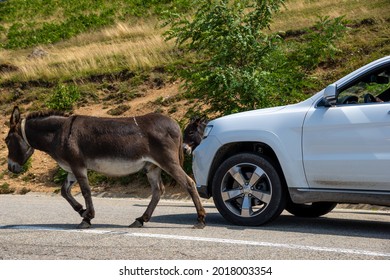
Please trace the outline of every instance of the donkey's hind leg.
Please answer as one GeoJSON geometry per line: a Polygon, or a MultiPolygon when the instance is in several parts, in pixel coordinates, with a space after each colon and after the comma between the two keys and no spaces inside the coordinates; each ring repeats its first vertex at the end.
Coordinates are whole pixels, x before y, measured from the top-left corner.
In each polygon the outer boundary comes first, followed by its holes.
{"type": "Polygon", "coordinates": [[[193,228],[199,229],[203,229],[205,226],[205,222],[206,212],[201,202],[199,195],[197,191],[195,182],[187,175],[180,165],[176,163],[172,163],[164,170],[170,174],[174,178],[178,184],[186,189],[190,195],[192,199],[196,209],[197,213],[197,224],[195,224],[193,228]]]}
{"type": "Polygon", "coordinates": [[[136,219],[134,223],[132,223],[129,227],[133,228],[138,227],[143,227],[144,223],[149,221],[159,201],[161,196],[164,192],[164,186],[161,177],[161,169],[157,166],[151,164],[146,167],[147,175],[148,180],[151,186],[152,192],[152,197],[150,202],[146,210],[142,216],[136,219]]]}

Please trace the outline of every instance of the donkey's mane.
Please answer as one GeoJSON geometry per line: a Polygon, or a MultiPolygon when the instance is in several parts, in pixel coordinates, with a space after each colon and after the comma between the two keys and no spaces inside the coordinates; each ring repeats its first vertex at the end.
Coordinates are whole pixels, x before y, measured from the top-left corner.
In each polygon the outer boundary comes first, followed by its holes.
{"type": "Polygon", "coordinates": [[[68,117],[69,115],[63,112],[57,111],[41,111],[39,112],[33,112],[28,114],[26,118],[27,120],[31,119],[42,118],[53,116],[55,116],[68,117]]]}

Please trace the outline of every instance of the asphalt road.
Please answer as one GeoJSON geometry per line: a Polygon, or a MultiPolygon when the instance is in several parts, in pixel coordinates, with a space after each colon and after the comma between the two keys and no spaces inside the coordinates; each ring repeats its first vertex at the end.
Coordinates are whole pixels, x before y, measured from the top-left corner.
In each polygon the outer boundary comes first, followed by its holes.
{"type": "MultiPolygon", "coordinates": [[[[94,198],[96,217],[93,221],[93,228],[85,230],[75,229],[81,219],[61,196],[53,196],[37,194],[26,195],[0,195],[0,259],[5,260],[225,260],[390,260],[390,212],[380,211],[337,209],[323,217],[314,219],[297,218],[285,212],[275,221],[265,226],[255,228],[235,226],[224,220],[211,203],[206,203],[205,207],[208,213],[206,229],[196,230],[191,228],[196,220],[195,209],[191,201],[161,200],[150,222],[143,228],[135,229],[126,227],[142,214],[148,204],[148,200],[139,200],[128,198],[94,198]]],[[[78,200],[83,201],[79,195],[78,200]]]]}

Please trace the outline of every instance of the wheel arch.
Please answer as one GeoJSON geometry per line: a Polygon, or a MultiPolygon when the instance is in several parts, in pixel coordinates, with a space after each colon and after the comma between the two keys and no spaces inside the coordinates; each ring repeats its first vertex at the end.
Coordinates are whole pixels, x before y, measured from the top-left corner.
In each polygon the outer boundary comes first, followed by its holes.
{"type": "Polygon", "coordinates": [[[270,146],[265,143],[261,142],[235,142],[223,145],[217,152],[212,162],[208,178],[207,191],[210,196],[212,196],[212,181],[214,176],[217,169],[225,160],[234,155],[241,153],[250,153],[265,157],[271,160],[280,177],[282,185],[289,197],[287,184],[284,173],[281,166],[278,158],[274,150],[270,146]]]}

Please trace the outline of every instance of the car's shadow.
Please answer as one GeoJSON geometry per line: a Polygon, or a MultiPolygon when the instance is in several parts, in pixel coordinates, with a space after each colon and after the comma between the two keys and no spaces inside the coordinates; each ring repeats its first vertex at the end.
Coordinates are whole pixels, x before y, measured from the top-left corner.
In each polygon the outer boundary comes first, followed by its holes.
{"type": "MultiPolygon", "coordinates": [[[[261,231],[277,231],[301,233],[344,236],[383,239],[389,239],[390,218],[389,222],[365,220],[357,220],[341,218],[329,217],[325,216],[316,218],[306,218],[296,217],[291,215],[283,214],[275,220],[268,224],[256,227],[238,226],[231,224],[218,213],[212,213],[207,216],[206,221],[207,225],[217,227],[221,227],[233,230],[248,230],[246,229],[261,231]]],[[[180,215],[163,216],[165,215],[156,216],[152,218],[151,222],[166,223],[191,224],[196,216],[193,214],[178,214],[180,215]]]]}
{"type": "MultiPolygon", "coordinates": [[[[389,239],[390,231],[390,214],[381,212],[377,213],[370,211],[359,211],[359,215],[379,215],[389,217],[389,222],[369,220],[369,216],[366,220],[357,219],[353,219],[354,214],[351,210],[345,209],[346,210],[338,209],[339,214],[349,213],[352,215],[351,219],[332,217],[326,215],[318,218],[304,218],[291,215],[284,212],[275,220],[270,223],[257,227],[237,226],[230,223],[221,216],[218,212],[208,213],[206,219],[206,225],[211,225],[215,227],[222,227],[234,230],[242,230],[249,229],[263,231],[279,231],[303,233],[320,234],[344,236],[350,236],[385,239],[389,239]]],[[[152,217],[150,226],[153,226],[152,222],[175,224],[186,224],[190,225],[196,220],[196,214],[176,214],[174,215],[157,215],[152,217]]],[[[207,208],[215,210],[215,206],[205,206],[207,212],[207,208]]],[[[191,207],[193,206],[183,205],[181,206],[175,205],[175,207],[191,207]]],[[[160,205],[159,207],[172,207],[170,206],[160,205]]]]}

